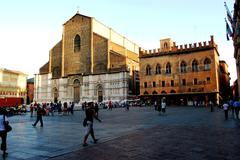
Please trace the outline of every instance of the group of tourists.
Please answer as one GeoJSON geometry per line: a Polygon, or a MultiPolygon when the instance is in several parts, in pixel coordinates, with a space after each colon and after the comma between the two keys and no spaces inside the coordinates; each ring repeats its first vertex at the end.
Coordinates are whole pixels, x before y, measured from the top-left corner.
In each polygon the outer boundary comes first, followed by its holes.
{"type": "Polygon", "coordinates": [[[240,103],[239,101],[235,101],[231,100],[229,101],[225,101],[222,106],[224,111],[225,119],[226,120],[228,120],[229,116],[230,115],[228,115],[230,111],[232,113],[232,117],[235,119],[239,120],[240,103]]]}
{"type": "Polygon", "coordinates": [[[35,110],[36,114],[39,107],[43,109],[45,111],[43,115],[49,116],[50,115],[54,116],[54,112],[58,112],[58,114],[69,115],[70,113],[73,114],[74,112],[74,102],[65,102],[62,104],[60,100],[58,103],[52,103],[54,102],[48,103],[41,103],[43,104],[37,103],[35,103],[37,102],[30,104],[30,116],[32,117],[34,113],[35,110]]]}
{"type": "Polygon", "coordinates": [[[164,99],[161,99],[161,101],[157,100],[154,102],[154,106],[155,110],[159,112],[160,114],[161,112],[164,113],[166,112],[166,99],[162,98],[164,99]]]}

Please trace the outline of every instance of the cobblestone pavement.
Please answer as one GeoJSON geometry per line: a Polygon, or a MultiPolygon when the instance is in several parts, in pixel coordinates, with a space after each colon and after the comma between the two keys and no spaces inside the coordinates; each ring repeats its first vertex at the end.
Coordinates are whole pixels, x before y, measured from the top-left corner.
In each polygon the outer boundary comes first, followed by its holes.
{"type": "Polygon", "coordinates": [[[7,159],[21,160],[22,159],[48,159],[52,160],[65,159],[77,160],[81,159],[94,160],[109,160],[134,159],[139,160],[162,159],[219,159],[240,160],[240,121],[233,119],[231,115],[228,121],[224,120],[223,110],[217,109],[213,113],[207,108],[179,107],[168,107],[166,115],[159,114],[151,108],[130,108],[130,111],[125,111],[121,108],[110,111],[106,110],[100,110],[100,118],[104,121],[101,123],[95,122],[94,125],[96,137],[100,139],[98,144],[93,144],[89,136],[89,146],[82,148],[82,142],[84,130],[82,126],[82,121],[84,117],[82,111],[75,112],[74,115],[65,116],[57,115],[53,117],[44,117],[44,128],[39,127],[33,128],[31,125],[34,121],[36,117],[30,118],[29,114],[21,116],[8,117],[13,127],[13,131],[8,136],[8,149],[9,155],[7,159]]]}
{"type": "Polygon", "coordinates": [[[240,140],[234,139],[234,137],[238,137],[240,133],[239,130],[231,129],[217,129],[215,128],[211,129],[207,127],[186,127],[172,126],[160,125],[149,129],[144,129],[131,134],[120,137],[113,140],[84,148],[69,154],[59,156],[50,160],[61,160],[66,159],[77,160],[81,159],[88,160],[157,160],[161,159],[164,160],[170,160],[174,159],[179,160],[226,160],[226,159],[233,160],[240,160],[240,153],[239,144],[240,140]]]}

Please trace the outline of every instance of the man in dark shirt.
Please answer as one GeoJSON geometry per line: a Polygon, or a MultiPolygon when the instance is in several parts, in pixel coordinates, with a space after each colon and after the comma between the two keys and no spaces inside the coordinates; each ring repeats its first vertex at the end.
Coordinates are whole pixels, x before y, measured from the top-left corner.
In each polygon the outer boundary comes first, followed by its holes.
{"type": "Polygon", "coordinates": [[[100,123],[101,122],[100,118],[99,120],[95,113],[94,109],[94,105],[93,102],[91,102],[87,104],[87,107],[85,111],[86,116],[87,126],[86,125],[87,129],[86,134],[85,134],[83,142],[83,146],[87,146],[87,139],[90,133],[94,141],[94,143],[97,143],[98,139],[96,139],[94,135],[93,124],[93,118],[97,119],[100,123]]]}
{"type": "Polygon", "coordinates": [[[44,108],[41,108],[38,103],[37,108],[37,118],[34,124],[31,125],[35,127],[39,120],[41,124],[41,127],[43,127],[43,125],[42,114],[43,116],[45,112],[44,108]]]}

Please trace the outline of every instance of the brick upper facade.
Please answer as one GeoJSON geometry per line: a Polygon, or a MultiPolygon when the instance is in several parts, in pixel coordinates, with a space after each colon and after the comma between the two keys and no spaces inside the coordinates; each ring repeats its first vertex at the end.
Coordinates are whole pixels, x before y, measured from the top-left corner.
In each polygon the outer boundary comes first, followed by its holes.
{"type": "Polygon", "coordinates": [[[63,36],[62,40],[55,45],[50,51],[49,58],[49,65],[48,63],[40,69],[40,73],[44,74],[47,72],[52,74],[52,78],[56,78],[65,77],[77,74],[82,75],[97,74],[123,70],[129,70],[131,75],[133,71],[139,71],[139,47],[122,36],[118,34],[109,28],[105,26],[91,17],[84,16],[77,13],[63,25],[63,36]],[[74,49],[76,36],[80,36],[80,49],[76,51],[74,49]],[[109,35],[104,34],[108,30],[109,35]]]}

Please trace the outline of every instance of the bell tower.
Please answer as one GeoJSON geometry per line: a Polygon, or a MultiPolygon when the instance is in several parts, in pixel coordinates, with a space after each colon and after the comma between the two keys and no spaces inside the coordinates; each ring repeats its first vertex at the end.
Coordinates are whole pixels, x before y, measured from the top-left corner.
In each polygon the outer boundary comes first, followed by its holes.
{"type": "Polygon", "coordinates": [[[163,52],[171,51],[172,45],[173,47],[173,41],[169,38],[165,38],[167,39],[161,39],[160,42],[160,51],[163,52]]]}

